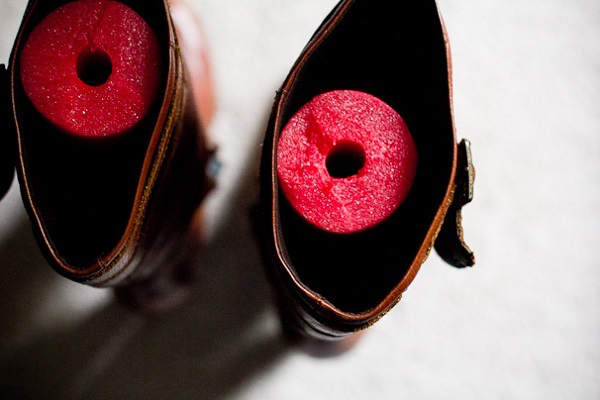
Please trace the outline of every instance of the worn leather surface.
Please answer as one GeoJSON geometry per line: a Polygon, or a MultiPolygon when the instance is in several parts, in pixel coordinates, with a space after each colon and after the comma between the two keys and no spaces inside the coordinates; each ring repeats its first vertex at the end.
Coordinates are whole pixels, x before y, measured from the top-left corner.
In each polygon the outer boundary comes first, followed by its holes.
{"type": "Polygon", "coordinates": [[[8,74],[4,65],[0,65],[0,200],[8,190],[13,180],[14,172],[14,166],[16,154],[15,135],[13,123],[10,112],[8,93],[8,74]]]}
{"type": "MultiPolygon", "coordinates": [[[[73,280],[96,286],[122,285],[148,279],[163,265],[179,262],[177,248],[189,226],[200,202],[212,185],[205,173],[205,167],[209,156],[199,110],[209,119],[212,114],[212,84],[206,74],[207,68],[194,70],[189,75],[182,60],[182,52],[166,1],[141,2],[134,0],[125,3],[140,12],[156,33],[162,46],[164,75],[162,97],[156,104],[148,117],[121,140],[106,145],[107,151],[116,158],[120,168],[104,172],[103,165],[89,165],[103,181],[97,183],[100,196],[104,195],[109,203],[108,210],[102,210],[102,203],[72,202],[67,213],[57,205],[56,192],[73,191],[75,195],[65,194],[64,199],[88,193],[78,188],[96,185],[77,164],[63,176],[49,176],[58,186],[48,183],[44,169],[63,162],[60,145],[47,138],[45,148],[38,150],[41,134],[52,129],[44,119],[29,117],[31,108],[20,87],[17,65],[20,51],[28,33],[43,16],[64,2],[59,0],[47,2],[32,0],[29,4],[12,53],[10,67],[11,98],[18,137],[18,171],[24,203],[29,214],[39,246],[49,262],[58,272],[73,280]],[[98,222],[107,217],[111,222],[97,231],[91,223],[90,234],[80,238],[68,231],[70,215],[75,219],[95,214],[98,222]],[[199,107],[203,97],[209,98],[210,106],[199,107]],[[78,249],[77,239],[85,250],[78,249]],[[123,149],[132,151],[118,155],[123,149]],[[89,242],[99,243],[87,248],[89,242]]],[[[99,145],[68,140],[67,145],[73,152],[88,151],[94,155],[99,145]]],[[[195,35],[199,31],[189,24],[180,28],[180,35],[195,35]]],[[[203,65],[207,64],[205,53],[196,53],[203,65]]],[[[186,51],[190,58],[198,48],[186,51]]]]}
{"type": "Polygon", "coordinates": [[[457,162],[457,148],[452,112],[451,66],[447,36],[434,1],[418,2],[369,2],[365,0],[343,0],[330,14],[305,48],[278,93],[265,138],[261,167],[261,224],[263,228],[263,250],[268,270],[277,289],[281,311],[288,323],[304,335],[322,339],[337,339],[370,326],[392,308],[412,281],[431,249],[454,197],[457,162]],[[321,232],[310,226],[295,214],[278,188],[276,169],[276,145],[281,129],[298,108],[317,94],[336,89],[361,90],[379,97],[400,112],[407,123],[416,142],[420,161],[416,180],[408,199],[386,222],[368,232],[349,235],[338,235],[321,232]]]}

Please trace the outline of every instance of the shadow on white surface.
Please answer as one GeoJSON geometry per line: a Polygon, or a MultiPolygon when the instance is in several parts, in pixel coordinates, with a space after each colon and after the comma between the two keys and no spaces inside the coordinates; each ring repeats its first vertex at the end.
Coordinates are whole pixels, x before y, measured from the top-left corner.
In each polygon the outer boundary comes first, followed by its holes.
{"type": "Polygon", "coordinates": [[[206,245],[200,258],[201,277],[192,297],[180,309],[163,316],[146,316],[117,303],[107,290],[89,288],[68,281],[52,271],[38,251],[29,225],[22,220],[10,236],[0,244],[0,280],[4,289],[0,295],[1,326],[0,398],[100,399],[105,398],[176,398],[219,399],[281,358],[286,353],[286,344],[280,339],[269,288],[252,235],[247,210],[255,199],[256,180],[246,177],[245,186],[236,190],[231,208],[212,239],[206,245]],[[48,303],[53,304],[44,324],[38,310],[49,310],[48,303]],[[77,307],[78,303],[89,302],[90,295],[93,300],[89,307],[77,307]]]}

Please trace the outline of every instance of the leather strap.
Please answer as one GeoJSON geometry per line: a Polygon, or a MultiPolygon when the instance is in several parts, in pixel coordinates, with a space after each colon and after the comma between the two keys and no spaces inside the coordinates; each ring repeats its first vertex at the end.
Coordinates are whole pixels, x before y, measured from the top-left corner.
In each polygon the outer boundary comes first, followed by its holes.
{"type": "Polygon", "coordinates": [[[458,150],[457,171],[455,181],[455,191],[452,203],[448,211],[445,219],[435,243],[435,248],[437,252],[446,262],[455,267],[459,268],[472,267],[475,263],[475,257],[473,253],[465,242],[463,237],[462,218],[461,211],[463,206],[471,202],[473,198],[474,187],[475,171],[472,160],[471,145],[468,140],[463,139],[458,146],[458,150]]]}

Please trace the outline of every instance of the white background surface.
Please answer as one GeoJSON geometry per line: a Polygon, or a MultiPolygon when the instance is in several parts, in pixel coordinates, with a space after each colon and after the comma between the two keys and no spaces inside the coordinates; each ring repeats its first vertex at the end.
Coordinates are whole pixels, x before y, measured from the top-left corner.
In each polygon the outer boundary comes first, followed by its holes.
{"type": "MultiPolygon", "coordinates": [[[[269,287],[262,270],[247,218],[247,209],[255,197],[256,157],[274,94],[310,36],[337,1],[333,0],[196,0],[192,4],[204,20],[213,55],[219,111],[211,130],[224,165],[218,189],[210,199],[208,241],[202,257],[203,277],[190,301],[174,312],[157,318],[140,315],[116,304],[109,291],[84,287],[61,278],[46,265],[33,240],[16,185],[0,205],[0,398],[182,399],[600,399],[600,3],[596,0],[439,0],[453,46],[456,119],[459,137],[471,138],[477,170],[476,199],[464,212],[466,239],[476,252],[478,264],[468,271],[453,270],[433,253],[398,307],[372,328],[354,351],[334,359],[316,359],[290,349],[280,340],[269,287]]],[[[0,0],[0,62],[6,62],[26,1],[0,0]]]]}

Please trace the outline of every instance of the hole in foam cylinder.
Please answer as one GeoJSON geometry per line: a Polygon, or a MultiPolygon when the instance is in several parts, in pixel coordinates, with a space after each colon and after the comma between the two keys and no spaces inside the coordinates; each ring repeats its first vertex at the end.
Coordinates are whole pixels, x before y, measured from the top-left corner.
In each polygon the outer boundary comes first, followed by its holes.
{"type": "Polygon", "coordinates": [[[366,156],[363,147],[358,143],[351,141],[342,140],[342,141],[337,142],[327,155],[326,166],[329,175],[334,178],[347,178],[358,174],[365,164],[366,156]]]}
{"type": "Polygon", "coordinates": [[[85,84],[89,86],[100,86],[106,83],[109,79],[112,73],[112,63],[110,57],[105,51],[98,49],[93,50],[88,48],[81,52],[78,57],[76,66],[78,78],[85,84]]]}

